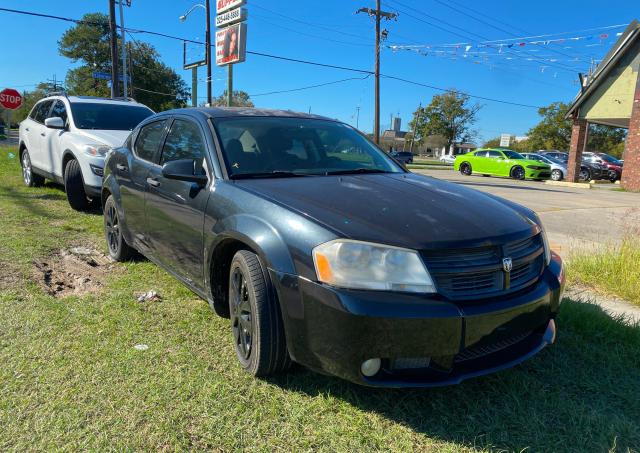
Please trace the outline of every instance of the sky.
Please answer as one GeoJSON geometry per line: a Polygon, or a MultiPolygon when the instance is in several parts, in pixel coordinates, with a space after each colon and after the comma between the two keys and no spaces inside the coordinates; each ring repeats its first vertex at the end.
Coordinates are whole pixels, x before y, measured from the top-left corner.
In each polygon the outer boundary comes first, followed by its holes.
{"type": "MultiPolygon", "coordinates": [[[[578,92],[578,72],[588,72],[592,60],[596,63],[603,57],[629,22],[640,15],[637,0],[611,0],[605,4],[594,0],[536,0],[532,1],[462,0],[382,0],[382,9],[398,15],[396,20],[382,23],[389,35],[381,52],[381,74],[416,82],[412,84],[385,77],[381,78],[381,125],[385,129],[389,127],[391,116],[401,116],[404,131],[418,105],[427,105],[440,89],[456,89],[474,96],[471,101],[482,105],[476,125],[478,144],[504,133],[523,136],[539,119],[537,108],[557,101],[570,102],[578,92]],[[494,100],[501,100],[520,105],[501,103],[494,100]]],[[[248,0],[247,50],[369,71],[374,67],[374,21],[365,14],[354,13],[361,7],[375,7],[374,0],[324,0],[320,1],[248,0]]],[[[288,109],[315,113],[338,119],[370,132],[373,128],[374,80],[366,74],[291,62],[249,54],[245,62],[234,66],[234,89],[248,91],[257,107],[288,109]],[[328,85],[286,93],[266,94],[276,91],[292,90],[322,84],[328,85]]],[[[29,91],[36,83],[55,77],[62,81],[68,70],[78,64],[58,54],[57,41],[72,23],[0,11],[3,33],[0,86],[29,91]]],[[[196,8],[183,23],[178,18],[197,2],[193,0],[132,0],[132,6],[125,9],[125,27],[155,31],[194,40],[204,40],[205,15],[203,8],[196,8]]],[[[108,0],[72,0],[64,2],[45,0],[0,0],[0,7],[38,12],[77,19],[90,12],[108,12],[108,0]]],[[[192,72],[183,70],[183,42],[135,32],[135,40],[149,42],[158,50],[164,63],[173,68],[190,84],[192,72]]],[[[213,67],[213,95],[220,95],[226,87],[226,67],[213,67]]],[[[199,74],[199,98],[206,94],[206,68],[202,67],[199,74]]]]}

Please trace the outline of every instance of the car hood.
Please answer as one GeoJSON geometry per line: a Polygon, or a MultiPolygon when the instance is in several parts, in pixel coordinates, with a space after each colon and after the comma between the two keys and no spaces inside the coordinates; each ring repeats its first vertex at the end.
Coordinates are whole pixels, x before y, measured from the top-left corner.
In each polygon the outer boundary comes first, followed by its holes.
{"type": "Polygon", "coordinates": [[[531,219],[532,215],[528,209],[502,199],[459,185],[424,176],[404,174],[395,174],[303,177],[296,178],[239,180],[234,182],[239,187],[308,217],[330,229],[342,237],[415,249],[426,249],[439,247],[489,244],[495,238],[507,236],[519,237],[529,234],[538,228],[531,219]]]}
{"type": "Polygon", "coordinates": [[[528,159],[517,159],[516,162],[526,166],[530,165],[550,168],[551,166],[552,165],[546,163],[528,159]]]}
{"type": "Polygon", "coordinates": [[[127,130],[85,130],[87,129],[79,131],[82,135],[90,140],[112,147],[118,147],[122,145],[131,132],[127,130]]]}

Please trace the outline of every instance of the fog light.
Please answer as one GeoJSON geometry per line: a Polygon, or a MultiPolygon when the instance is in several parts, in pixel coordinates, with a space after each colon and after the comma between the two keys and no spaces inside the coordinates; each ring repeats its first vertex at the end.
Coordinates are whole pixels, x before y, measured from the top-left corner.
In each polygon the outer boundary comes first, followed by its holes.
{"type": "Polygon", "coordinates": [[[381,358],[373,358],[367,360],[362,363],[361,367],[361,371],[363,375],[367,377],[371,377],[378,373],[380,369],[381,365],[381,358]]]}

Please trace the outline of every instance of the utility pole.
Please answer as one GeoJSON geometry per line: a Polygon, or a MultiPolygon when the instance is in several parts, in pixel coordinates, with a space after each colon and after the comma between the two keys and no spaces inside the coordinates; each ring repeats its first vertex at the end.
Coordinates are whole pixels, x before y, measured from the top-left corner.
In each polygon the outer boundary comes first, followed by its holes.
{"type": "Polygon", "coordinates": [[[233,93],[233,64],[228,64],[227,69],[228,69],[227,90],[227,107],[231,107],[233,104],[233,97],[232,99],[233,93]]]}
{"type": "Polygon", "coordinates": [[[356,109],[356,129],[360,130],[359,129],[359,120],[360,106],[357,106],[356,109]]]}
{"type": "MultiPolygon", "coordinates": [[[[127,84],[128,86],[127,67],[126,47],[125,40],[125,27],[124,23],[123,2],[127,0],[119,0],[119,9],[121,32],[121,40],[122,52],[121,50],[122,59],[123,91],[123,95],[126,99],[128,96],[128,91],[127,84]]],[[[127,5],[130,6],[130,0],[127,5]]]]}
{"type": "Polygon", "coordinates": [[[206,18],[206,33],[205,37],[206,47],[207,71],[207,102],[210,107],[212,104],[212,68],[211,45],[211,28],[210,5],[210,0],[206,0],[205,4],[206,18]]]}
{"type": "Polygon", "coordinates": [[[115,11],[115,0],[109,0],[109,15],[110,37],[111,61],[112,66],[111,71],[111,98],[119,97],[118,74],[118,66],[117,41],[115,11]]]}
{"type": "MultiPolygon", "coordinates": [[[[375,85],[374,102],[375,106],[374,117],[374,140],[376,144],[380,144],[380,45],[381,35],[380,24],[381,18],[388,20],[397,18],[397,14],[383,11],[381,9],[381,0],[376,0],[376,9],[366,8],[361,8],[355,12],[358,13],[366,13],[371,17],[375,17],[375,85]]],[[[386,38],[387,34],[385,29],[384,37],[386,38]]]]}

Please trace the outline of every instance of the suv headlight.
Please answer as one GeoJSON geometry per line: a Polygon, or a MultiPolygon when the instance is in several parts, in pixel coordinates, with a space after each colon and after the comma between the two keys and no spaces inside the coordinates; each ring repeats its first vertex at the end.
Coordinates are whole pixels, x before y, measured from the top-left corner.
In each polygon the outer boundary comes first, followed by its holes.
{"type": "Polygon", "coordinates": [[[338,239],[320,245],[314,248],[312,253],[317,277],[319,281],[335,286],[344,288],[399,291],[410,292],[435,293],[435,286],[432,279],[417,252],[413,250],[365,242],[342,239],[338,239]]]}
{"type": "Polygon", "coordinates": [[[105,145],[93,144],[83,145],[83,152],[88,155],[93,156],[105,156],[106,154],[110,149],[110,147],[105,145]]]}

